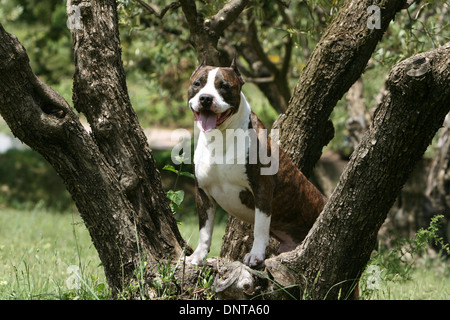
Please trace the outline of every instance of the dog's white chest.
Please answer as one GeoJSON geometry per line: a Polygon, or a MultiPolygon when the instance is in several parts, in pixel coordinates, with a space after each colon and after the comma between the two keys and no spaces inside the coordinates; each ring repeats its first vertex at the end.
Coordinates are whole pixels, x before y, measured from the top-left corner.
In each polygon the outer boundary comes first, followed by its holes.
{"type": "Polygon", "coordinates": [[[231,144],[220,143],[219,135],[214,141],[206,134],[201,134],[199,138],[194,157],[196,179],[199,187],[212,197],[224,210],[240,219],[253,223],[254,217],[254,209],[249,208],[243,204],[240,197],[241,193],[246,190],[251,190],[246,172],[245,160],[248,152],[248,145],[240,146],[244,148],[241,152],[237,152],[236,147],[231,144]]]}

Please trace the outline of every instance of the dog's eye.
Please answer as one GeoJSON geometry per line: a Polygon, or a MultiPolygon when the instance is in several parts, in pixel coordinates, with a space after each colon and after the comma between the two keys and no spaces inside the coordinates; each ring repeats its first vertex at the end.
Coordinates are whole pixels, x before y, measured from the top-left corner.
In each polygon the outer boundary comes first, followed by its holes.
{"type": "Polygon", "coordinates": [[[200,81],[198,80],[197,80],[193,82],[193,86],[196,87],[200,87],[201,85],[200,81]]]}
{"type": "Polygon", "coordinates": [[[219,85],[219,87],[220,89],[224,89],[225,90],[230,88],[230,85],[226,82],[221,82],[219,85]]]}

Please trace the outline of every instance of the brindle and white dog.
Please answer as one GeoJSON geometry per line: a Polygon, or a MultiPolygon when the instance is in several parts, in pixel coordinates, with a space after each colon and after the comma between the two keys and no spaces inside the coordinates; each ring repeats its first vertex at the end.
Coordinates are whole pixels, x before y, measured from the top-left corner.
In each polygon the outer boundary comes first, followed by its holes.
{"type": "Polygon", "coordinates": [[[192,255],[186,258],[188,263],[201,265],[210,248],[216,207],[216,203],[230,214],[254,225],[254,242],[251,250],[244,258],[244,263],[253,267],[265,259],[265,252],[269,242],[270,234],[281,242],[279,252],[289,251],[295,248],[305,237],[326,203],[326,199],[303,175],[284,152],[271,142],[263,125],[252,111],[241,90],[244,82],[234,59],[230,67],[216,67],[200,64],[191,77],[188,95],[190,109],[192,110],[200,132],[194,155],[194,169],[196,185],[196,201],[199,219],[200,232],[198,246],[192,255]],[[266,150],[271,160],[277,162],[274,170],[264,173],[271,164],[261,161],[261,157],[255,156],[261,150],[266,150]],[[229,142],[235,140],[236,132],[243,133],[248,137],[242,144],[229,142]],[[220,141],[223,145],[217,146],[220,141]]]}

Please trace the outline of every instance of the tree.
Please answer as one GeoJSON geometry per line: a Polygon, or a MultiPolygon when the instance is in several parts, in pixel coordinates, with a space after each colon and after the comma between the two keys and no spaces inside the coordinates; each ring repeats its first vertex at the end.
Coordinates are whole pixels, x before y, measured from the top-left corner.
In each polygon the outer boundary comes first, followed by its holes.
{"type": "Polygon", "coordinates": [[[155,268],[160,261],[169,257],[180,257],[185,245],[181,237],[162,188],[160,178],[145,137],[129,101],[121,60],[115,1],[93,1],[89,2],[73,1],[70,5],[78,5],[81,11],[83,28],[72,30],[76,65],[74,80],[74,105],[77,110],[84,113],[89,121],[92,133],[87,132],[83,127],[78,116],[61,96],[37,78],[31,70],[26,52],[17,39],[0,27],[1,48],[0,53],[1,84],[0,113],[18,138],[43,155],[63,179],[76,204],[101,259],[108,282],[114,294],[120,292],[134,277],[134,273],[144,259],[155,268]]]}
{"type": "MultiPolygon", "coordinates": [[[[85,115],[90,125],[91,133],[84,129],[77,115],[63,98],[33,74],[25,50],[14,36],[8,33],[0,25],[0,113],[16,136],[44,156],[63,179],[79,210],[101,259],[109,285],[116,295],[122,292],[130,282],[137,281],[137,269],[145,280],[141,291],[149,293],[159,264],[179,259],[187,248],[179,233],[143,132],[129,100],[121,58],[115,1],[77,1],[67,2],[80,10],[81,26],[71,29],[76,67],[73,98],[75,109],[85,115]]],[[[231,290],[223,283],[224,270],[241,270],[234,273],[248,278],[248,282],[234,281],[240,292],[233,295],[251,296],[259,283],[264,293],[273,291],[275,282],[284,285],[300,284],[294,291],[304,288],[307,295],[313,298],[344,298],[352,290],[369,257],[378,230],[399,190],[449,110],[449,78],[448,61],[450,44],[440,48],[408,59],[394,67],[386,83],[388,93],[375,114],[373,124],[361,141],[329,202],[306,239],[296,250],[266,260],[264,271],[254,272],[238,263],[226,267],[218,260],[219,269],[212,267],[218,274],[216,285],[224,295],[231,290]]],[[[401,9],[405,1],[380,1],[381,15],[381,29],[367,29],[369,1],[346,1],[313,52],[294,92],[287,112],[278,122],[277,127],[282,128],[281,143],[299,167],[309,174],[323,147],[331,137],[332,131],[328,118],[336,102],[360,75],[376,45],[397,11],[401,9]],[[289,126],[295,126],[296,135],[284,135],[289,126]],[[348,36],[348,27],[358,31],[356,39],[348,36]]],[[[194,1],[179,1],[190,27],[191,38],[199,56],[204,55],[211,63],[220,64],[217,46],[220,35],[247,5],[248,1],[235,0],[227,3],[208,21],[198,14],[194,1]]],[[[181,281],[181,291],[196,281],[199,272],[187,265],[177,276],[181,281]]],[[[272,292],[273,297],[281,297],[272,292]]]]}

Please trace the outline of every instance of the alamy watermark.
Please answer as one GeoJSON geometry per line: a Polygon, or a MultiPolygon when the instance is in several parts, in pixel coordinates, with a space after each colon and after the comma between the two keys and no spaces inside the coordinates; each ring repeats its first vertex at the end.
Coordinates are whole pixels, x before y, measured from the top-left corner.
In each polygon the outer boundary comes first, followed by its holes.
{"type": "Polygon", "coordinates": [[[71,5],[67,7],[67,12],[68,18],[66,24],[69,29],[72,30],[76,29],[77,30],[81,29],[82,27],[81,11],[79,6],[75,5],[71,5]]]}
{"type": "Polygon", "coordinates": [[[368,29],[381,29],[381,11],[379,6],[375,5],[370,5],[367,9],[367,13],[370,15],[367,21],[367,25],[368,29]]]}
{"type": "Polygon", "coordinates": [[[381,287],[381,272],[379,267],[375,265],[369,265],[365,272],[370,276],[367,277],[366,284],[367,289],[372,290],[379,290],[381,287]]]}
{"type": "MultiPolygon", "coordinates": [[[[80,7],[77,5],[68,5],[67,8],[67,13],[68,17],[67,22],[67,27],[71,30],[78,30],[82,28],[82,20],[80,7]]],[[[370,5],[366,11],[370,15],[367,21],[367,25],[368,29],[381,29],[381,11],[379,6],[375,5],[370,5]]]]}
{"type": "Polygon", "coordinates": [[[66,279],[66,285],[68,289],[73,290],[79,290],[81,287],[81,271],[78,265],[71,265],[67,268],[66,272],[70,275],[66,279]]]}
{"type": "MultiPolygon", "coordinates": [[[[272,129],[270,133],[270,149],[269,146],[268,133],[267,129],[261,129],[257,130],[251,129],[227,129],[223,131],[216,129],[204,133],[200,136],[197,126],[194,126],[194,151],[200,143],[202,148],[198,152],[206,152],[212,164],[222,165],[239,164],[243,165],[260,163],[262,165],[260,171],[260,175],[273,175],[277,173],[279,168],[279,147],[277,142],[279,139],[279,133],[278,129],[272,129]]],[[[185,129],[177,129],[172,134],[172,141],[178,142],[173,148],[171,154],[171,158],[174,164],[187,163],[192,163],[191,155],[192,139],[191,133],[185,129]]]]}

